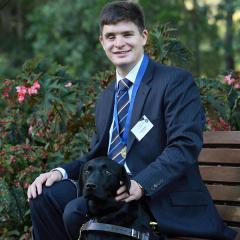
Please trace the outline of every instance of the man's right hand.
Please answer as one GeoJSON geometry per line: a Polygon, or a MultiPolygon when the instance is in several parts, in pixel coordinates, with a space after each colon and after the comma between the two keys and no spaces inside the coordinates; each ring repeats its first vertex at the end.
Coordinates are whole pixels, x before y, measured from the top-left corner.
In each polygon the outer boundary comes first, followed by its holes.
{"type": "Polygon", "coordinates": [[[27,194],[29,200],[33,198],[35,198],[42,193],[42,185],[45,184],[45,186],[50,186],[54,183],[59,181],[62,179],[62,175],[59,170],[55,170],[53,171],[44,173],[39,175],[31,185],[29,186],[27,194]]]}

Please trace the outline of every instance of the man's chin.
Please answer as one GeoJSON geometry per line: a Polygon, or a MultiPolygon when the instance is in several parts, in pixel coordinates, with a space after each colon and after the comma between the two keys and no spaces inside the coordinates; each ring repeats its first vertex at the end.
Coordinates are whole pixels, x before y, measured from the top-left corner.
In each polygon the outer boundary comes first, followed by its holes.
{"type": "Polygon", "coordinates": [[[119,69],[119,68],[122,69],[126,69],[133,68],[131,67],[135,65],[135,64],[132,60],[126,57],[127,58],[115,59],[113,60],[115,61],[112,61],[116,68],[119,69]]]}

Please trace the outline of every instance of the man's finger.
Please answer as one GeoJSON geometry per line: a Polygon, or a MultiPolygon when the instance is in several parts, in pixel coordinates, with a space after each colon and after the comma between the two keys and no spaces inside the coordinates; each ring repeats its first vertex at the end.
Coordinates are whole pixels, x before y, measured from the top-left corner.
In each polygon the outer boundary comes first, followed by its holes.
{"type": "Polygon", "coordinates": [[[125,186],[121,186],[117,191],[118,196],[120,194],[121,194],[127,190],[126,186],[124,185],[125,186]]]}
{"type": "Polygon", "coordinates": [[[39,181],[36,183],[37,193],[39,196],[42,192],[42,183],[43,182],[39,181]]]}
{"type": "Polygon", "coordinates": [[[36,196],[37,196],[35,183],[34,182],[31,186],[30,184],[29,190],[30,194],[30,198],[36,198],[36,196]]]}
{"type": "Polygon", "coordinates": [[[131,195],[125,199],[123,200],[127,203],[130,202],[134,200],[136,200],[136,196],[135,195],[131,195]]]}
{"type": "Polygon", "coordinates": [[[62,178],[62,174],[57,170],[55,171],[49,172],[49,174],[45,184],[46,186],[50,186],[54,183],[60,181],[62,178]]]}
{"type": "Polygon", "coordinates": [[[126,192],[122,194],[115,197],[115,199],[116,201],[120,201],[125,199],[129,197],[129,196],[126,192]]]}
{"type": "Polygon", "coordinates": [[[56,177],[53,175],[51,175],[47,180],[45,184],[45,186],[50,186],[56,181],[56,177]]]}
{"type": "Polygon", "coordinates": [[[28,200],[32,198],[31,189],[31,184],[28,188],[27,194],[28,200]]]}

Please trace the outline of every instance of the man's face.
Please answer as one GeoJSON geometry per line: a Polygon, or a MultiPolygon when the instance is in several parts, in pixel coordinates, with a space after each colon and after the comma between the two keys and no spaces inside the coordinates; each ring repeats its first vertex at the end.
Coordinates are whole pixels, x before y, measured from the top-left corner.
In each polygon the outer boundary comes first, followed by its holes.
{"type": "Polygon", "coordinates": [[[108,25],[104,25],[102,30],[102,34],[100,36],[100,41],[105,52],[110,61],[115,65],[120,75],[126,75],[135,65],[138,62],[144,51],[144,47],[147,41],[148,33],[145,29],[141,34],[138,28],[133,22],[127,21],[122,21],[115,24],[108,25]]]}

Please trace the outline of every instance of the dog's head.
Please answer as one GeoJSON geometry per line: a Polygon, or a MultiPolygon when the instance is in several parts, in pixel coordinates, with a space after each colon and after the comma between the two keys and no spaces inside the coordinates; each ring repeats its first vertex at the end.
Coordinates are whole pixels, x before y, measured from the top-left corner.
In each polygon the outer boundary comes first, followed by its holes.
{"type": "Polygon", "coordinates": [[[130,179],[123,166],[110,159],[106,157],[99,157],[88,161],[88,162],[83,165],[80,171],[80,176],[79,180],[80,188],[84,197],[90,200],[106,200],[110,198],[114,198],[116,196],[116,192],[120,186],[120,180],[129,190],[130,184],[130,179]]]}

